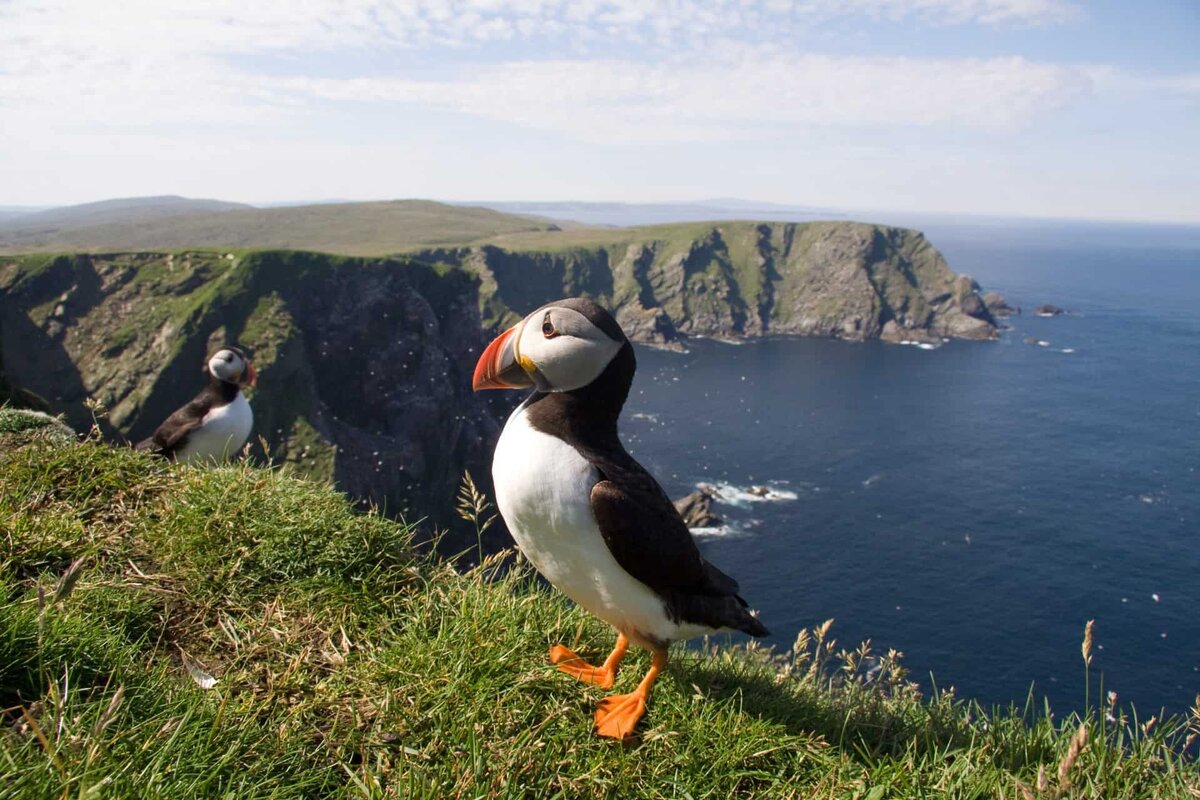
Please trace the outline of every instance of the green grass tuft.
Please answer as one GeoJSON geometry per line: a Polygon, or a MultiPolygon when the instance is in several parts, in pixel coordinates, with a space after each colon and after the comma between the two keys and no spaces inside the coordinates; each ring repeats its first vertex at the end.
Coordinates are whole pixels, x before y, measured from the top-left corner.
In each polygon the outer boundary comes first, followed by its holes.
{"type": "MultiPolygon", "coordinates": [[[[754,647],[679,648],[654,693],[638,741],[623,745],[591,736],[592,709],[602,695],[547,666],[547,647],[561,641],[589,657],[603,656],[613,633],[538,583],[525,568],[502,569],[498,557],[462,575],[443,562],[414,552],[410,525],[361,512],[324,485],[245,465],[196,470],[88,441],[70,449],[36,444],[0,455],[0,710],[0,797],[438,797],[1197,797],[1200,769],[1187,749],[1200,733],[1200,714],[1145,725],[1117,707],[1059,721],[1034,706],[989,712],[945,694],[922,699],[895,655],[839,650],[825,625],[804,634],[786,655],[754,647]]],[[[629,690],[648,664],[641,653],[629,656],[616,688],[629,690]]]]}
{"type": "Polygon", "coordinates": [[[75,432],[60,419],[40,411],[0,406],[0,450],[14,449],[35,441],[43,441],[48,443],[62,445],[74,443],[76,439],[75,432]]]}

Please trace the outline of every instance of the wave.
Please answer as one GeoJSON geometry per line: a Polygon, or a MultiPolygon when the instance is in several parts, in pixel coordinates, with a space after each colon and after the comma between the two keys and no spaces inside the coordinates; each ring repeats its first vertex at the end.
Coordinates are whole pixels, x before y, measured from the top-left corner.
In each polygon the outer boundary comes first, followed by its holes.
{"type": "Polygon", "coordinates": [[[719,501],[735,506],[739,506],[751,503],[792,501],[799,498],[796,492],[767,485],[753,485],[742,487],[727,483],[698,483],[697,488],[706,491],[711,494],[719,501]]]}
{"type": "Polygon", "coordinates": [[[697,538],[709,538],[724,537],[730,535],[734,529],[728,525],[719,525],[721,526],[701,527],[693,527],[689,529],[693,536],[697,538]]]}
{"type": "Polygon", "coordinates": [[[727,522],[717,526],[693,527],[689,529],[695,538],[734,538],[753,534],[754,529],[760,528],[763,524],[763,519],[746,519],[735,522],[727,522]]]}
{"type": "Polygon", "coordinates": [[[939,348],[942,344],[913,340],[899,340],[898,344],[906,346],[913,346],[925,350],[934,350],[939,348]]]}

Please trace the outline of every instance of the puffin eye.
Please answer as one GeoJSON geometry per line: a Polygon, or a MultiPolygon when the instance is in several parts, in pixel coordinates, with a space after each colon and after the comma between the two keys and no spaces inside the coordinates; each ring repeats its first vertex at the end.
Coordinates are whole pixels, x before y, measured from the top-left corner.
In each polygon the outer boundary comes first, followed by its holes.
{"type": "Polygon", "coordinates": [[[544,337],[548,339],[559,335],[559,332],[555,329],[548,313],[547,313],[543,321],[542,330],[544,337]]]}

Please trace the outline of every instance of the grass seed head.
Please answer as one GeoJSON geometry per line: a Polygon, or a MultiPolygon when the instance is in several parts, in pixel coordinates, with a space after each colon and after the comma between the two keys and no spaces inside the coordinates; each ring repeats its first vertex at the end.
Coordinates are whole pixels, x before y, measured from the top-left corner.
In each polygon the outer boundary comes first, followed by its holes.
{"type": "Polygon", "coordinates": [[[1090,666],[1092,662],[1092,657],[1093,639],[1095,620],[1093,619],[1087,622],[1085,626],[1084,637],[1081,647],[1081,651],[1085,665],[1090,666]]]}
{"type": "Polygon", "coordinates": [[[1070,775],[1078,757],[1086,747],[1088,736],[1086,722],[1081,724],[1072,738],[1067,752],[1058,767],[1057,778],[1060,788],[1069,788],[1071,784],[1070,775]]]}

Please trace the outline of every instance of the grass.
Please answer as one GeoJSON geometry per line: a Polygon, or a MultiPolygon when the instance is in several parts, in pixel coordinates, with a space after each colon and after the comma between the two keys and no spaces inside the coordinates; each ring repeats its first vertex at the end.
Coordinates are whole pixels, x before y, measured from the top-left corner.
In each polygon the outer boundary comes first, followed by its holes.
{"type": "Polygon", "coordinates": [[[409,248],[468,243],[518,231],[543,231],[559,227],[549,220],[474,207],[454,206],[423,200],[397,200],[384,202],[335,203],[275,208],[241,208],[219,211],[195,211],[173,216],[143,217],[131,222],[80,220],[50,228],[46,226],[13,227],[0,232],[0,253],[26,253],[67,250],[86,252],[222,248],[302,249],[349,255],[385,255],[409,248]]]}
{"type": "MultiPolygon", "coordinates": [[[[601,695],[546,666],[547,647],[561,641],[593,658],[608,651],[613,634],[535,580],[526,569],[492,559],[467,572],[413,548],[411,525],[355,511],[345,498],[322,485],[244,464],[202,469],[177,466],[91,440],[77,445],[34,444],[0,454],[0,709],[0,797],[849,797],[1200,797],[1200,768],[1187,750],[1200,732],[1200,714],[1144,725],[1115,705],[1079,718],[1054,719],[1035,705],[991,712],[944,694],[921,698],[894,654],[839,650],[826,624],[803,634],[788,654],[737,646],[679,649],[654,694],[638,740],[621,745],[589,734],[593,706],[601,695]]],[[[617,680],[624,692],[647,666],[645,654],[636,654],[617,680]]],[[[487,500],[467,490],[461,510],[486,523],[487,500]]]]}
{"type": "Polygon", "coordinates": [[[13,408],[0,403],[0,451],[17,448],[36,441],[44,441],[56,444],[64,444],[73,442],[77,439],[74,431],[58,418],[37,410],[13,408]]]}

